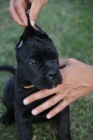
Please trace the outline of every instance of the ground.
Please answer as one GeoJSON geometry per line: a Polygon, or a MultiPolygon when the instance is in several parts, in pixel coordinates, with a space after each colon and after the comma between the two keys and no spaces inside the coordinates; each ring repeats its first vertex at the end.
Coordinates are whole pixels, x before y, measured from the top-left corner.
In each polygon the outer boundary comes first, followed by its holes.
{"type": "MultiPolygon", "coordinates": [[[[53,41],[59,53],[60,58],[68,58],[70,57],[75,58],[79,60],[88,64],[93,65],[93,1],[91,0],[52,0],[48,2],[48,4],[41,10],[40,14],[36,23],[41,27],[49,34],[53,41]]],[[[0,1],[0,65],[4,64],[8,64],[16,67],[15,50],[15,45],[23,31],[12,19],[9,13],[8,14],[9,1],[1,0],[0,1]]],[[[71,114],[70,112],[71,124],[71,130],[72,140],[93,140],[93,95],[91,92],[91,94],[78,100],[72,104],[70,106],[71,114]]],[[[52,122],[42,124],[34,125],[33,124],[34,130],[34,135],[36,136],[36,140],[56,140],[56,125],[52,120],[52,122]]],[[[10,127],[5,127],[2,125],[0,125],[0,140],[17,140],[17,137],[16,126],[14,125],[10,127]]],[[[1,72],[3,73],[0,73],[0,117],[4,111],[5,113],[5,109],[4,107],[1,100],[2,96],[3,88],[7,80],[12,76],[5,72],[1,72]]]]}

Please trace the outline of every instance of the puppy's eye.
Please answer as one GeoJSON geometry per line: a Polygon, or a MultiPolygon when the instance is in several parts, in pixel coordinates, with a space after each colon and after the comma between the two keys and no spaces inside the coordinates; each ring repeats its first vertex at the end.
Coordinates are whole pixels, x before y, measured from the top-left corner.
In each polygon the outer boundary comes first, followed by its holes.
{"type": "Polygon", "coordinates": [[[33,60],[30,60],[29,64],[32,65],[32,64],[36,64],[36,60],[35,59],[31,59],[33,60]]]}

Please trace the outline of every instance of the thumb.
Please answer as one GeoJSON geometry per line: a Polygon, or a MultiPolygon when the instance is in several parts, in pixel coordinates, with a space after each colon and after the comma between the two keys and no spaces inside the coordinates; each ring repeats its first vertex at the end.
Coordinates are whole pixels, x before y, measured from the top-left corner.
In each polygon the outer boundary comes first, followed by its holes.
{"type": "Polygon", "coordinates": [[[30,11],[29,12],[30,22],[33,27],[34,27],[35,23],[36,20],[40,11],[44,4],[45,3],[40,3],[40,1],[34,0],[33,0],[30,11]]]}
{"type": "Polygon", "coordinates": [[[64,59],[66,60],[60,60],[59,63],[59,68],[61,69],[65,67],[68,63],[68,59],[64,59]]]}

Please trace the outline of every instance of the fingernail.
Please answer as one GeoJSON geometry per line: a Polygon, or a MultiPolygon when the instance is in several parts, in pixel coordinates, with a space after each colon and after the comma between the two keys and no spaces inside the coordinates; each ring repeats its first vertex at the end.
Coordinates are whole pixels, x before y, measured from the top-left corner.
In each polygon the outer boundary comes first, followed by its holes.
{"type": "Polygon", "coordinates": [[[35,21],[30,21],[32,26],[34,27],[35,25],[35,21]]]}
{"type": "Polygon", "coordinates": [[[39,114],[38,113],[38,111],[36,110],[32,110],[32,114],[35,115],[39,114]]]}
{"type": "Polygon", "coordinates": [[[25,105],[29,104],[29,101],[27,100],[23,100],[23,104],[25,105]]]}
{"type": "Polygon", "coordinates": [[[51,115],[47,115],[47,119],[50,119],[52,116],[51,115]]]}

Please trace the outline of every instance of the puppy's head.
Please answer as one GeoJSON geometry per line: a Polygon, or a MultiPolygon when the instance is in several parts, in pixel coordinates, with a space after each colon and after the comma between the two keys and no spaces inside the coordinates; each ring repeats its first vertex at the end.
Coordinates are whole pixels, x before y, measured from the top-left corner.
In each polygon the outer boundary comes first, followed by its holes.
{"type": "Polygon", "coordinates": [[[59,70],[58,58],[58,54],[56,49],[53,44],[53,43],[46,33],[41,30],[37,25],[35,30],[30,24],[25,30],[16,47],[16,53],[18,65],[19,68],[26,80],[27,82],[28,80],[29,84],[33,84],[36,88],[41,89],[48,89],[52,88],[56,86],[62,82],[62,77],[59,70]]]}

